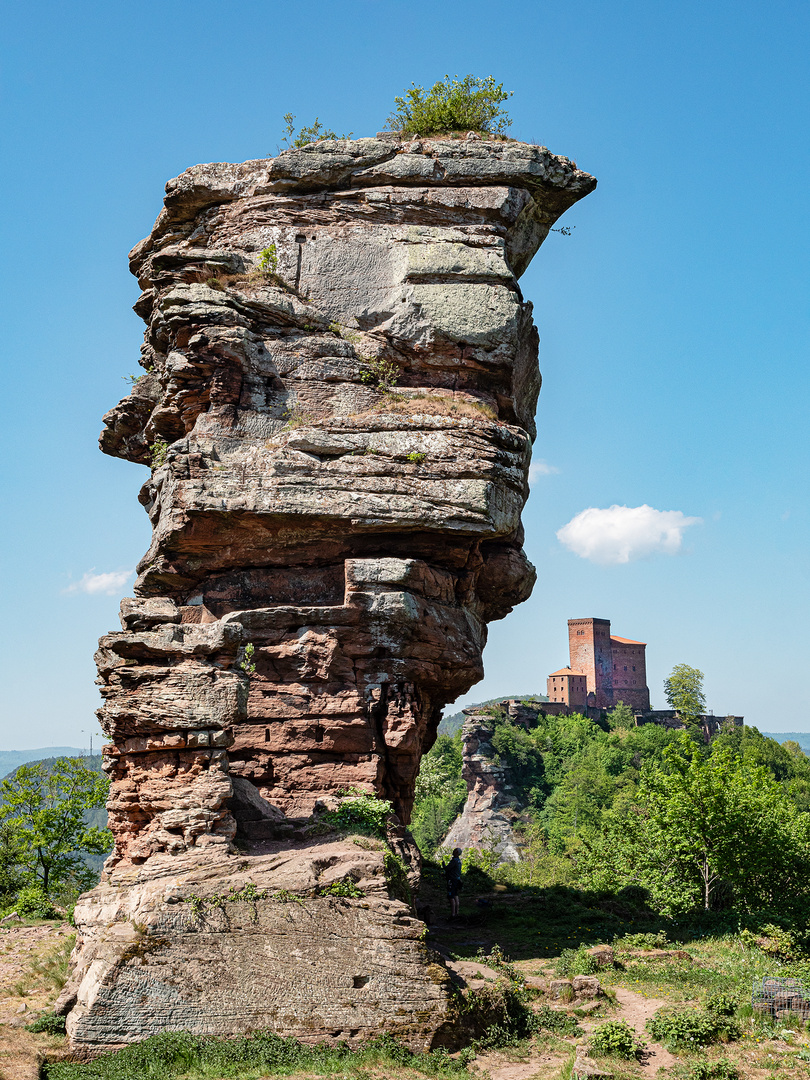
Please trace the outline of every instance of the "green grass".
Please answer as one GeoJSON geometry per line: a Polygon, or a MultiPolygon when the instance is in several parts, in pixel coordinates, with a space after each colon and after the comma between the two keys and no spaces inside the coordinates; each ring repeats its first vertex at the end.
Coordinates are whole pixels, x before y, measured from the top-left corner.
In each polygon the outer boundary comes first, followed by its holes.
{"type": "Polygon", "coordinates": [[[368,1077],[370,1068],[403,1078],[422,1076],[448,1079],[468,1076],[467,1065],[440,1050],[415,1054],[389,1038],[381,1038],[356,1051],[343,1046],[309,1046],[265,1032],[258,1032],[243,1038],[228,1040],[179,1032],[158,1035],[114,1053],[104,1055],[88,1063],[53,1063],[45,1066],[43,1075],[48,1080],[166,1080],[177,1077],[187,1080],[256,1080],[260,1078],[290,1076],[301,1073],[316,1076],[337,1076],[351,1080],[368,1077]]]}
{"type": "Polygon", "coordinates": [[[603,981],[622,984],[650,997],[665,996],[673,1001],[701,1000],[713,993],[728,993],[741,1005],[750,999],[753,980],[766,975],[808,977],[808,965],[774,960],[757,949],[744,948],[737,934],[706,935],[683,944],[694,961],[648,961],[641,957],[628,958],[616,955],[623,968],[605,975],[603,981]]]}
{"type": "Polygon", "coordinates": [[[67,979],[69,960],[75,941],[75,933],[66,937],[53,948],[30,962],[21,978],[12,987],[16,994],[25,995],[36,989],[61,990],[67,979]]]}

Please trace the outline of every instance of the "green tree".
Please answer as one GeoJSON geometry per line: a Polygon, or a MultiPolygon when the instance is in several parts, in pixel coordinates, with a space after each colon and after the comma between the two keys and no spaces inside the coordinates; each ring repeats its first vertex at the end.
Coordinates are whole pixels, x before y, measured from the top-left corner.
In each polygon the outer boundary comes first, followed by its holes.
{"type": "Polygon", "coordinates": [[[479,78],[469,74],[462,80],[448,76],[437,82],[426,92],[423,87],[413,84],[403,97],[395,97],[396,109],[387,121],[391,129],[403,133],[425,136],[438,133],[469,130],[491,134],[502,134],[512,122],[507,113],[499,106],[513,94],[503,90],[503,84],[496,84],[494,78],[479,78]]]}
{"type": "Polygon", "coordinates": [[[13,897],[24,883],[19,864],[22,852],[22,848],[19,837],[8,821],[0,821],[0,908],[5,907],[5,902],[13,897]]]}
{"type": "Polygon", "coordinates": [[[678,664],[673,669],[668,678],[664,680],[665,697],[670,706],[675,710],[679,718],[686,724],[696,724],[706,709],[706,700],[703,688],[704,673],[686,664],[678,664]]]}
{"type": "Polygon", "coordinates": [[[84,819],[85,812],[105,806],[110,782],[75,758],[59,758],[51,766],[39,762],[19,767],[12,776],[0,782],[0,822],[14,848],[15,866],[25,884],[40,886],[45,894],[59,884],[74,882],[86,887],[92,884],[95,876],[82,859],[82,853],[103,854],[111,848],[112,836],[108,829],[87,825],[84,819]]]}
{"type": "Polygon", "coordinates": [[[461,776],[462,764],[461,736],[459,731],[454,737],[445,735],[439,736],[432,749],[423,757],[415,787],[415,799],[411,827],[415,839],[421,851],[428,856],[434,852],[466,801],[467,787],[461,776]]]}
{"type": "Polygon", "coordinates": [[[619,701],[612,711],[607,714],[607,721],[611,731],[618,729],[630,729],[636,727],[636,722],[634,710],[622,701],[619,701]]]}
{"type": "Polygon", "coordinates": [[[753,910],[778,902],[783,908],[804,903],[810,898],[810,819],[799,810],[766,768],[746,763],[727,746],[715,744],[707,754],[685,732],[663,752],[663,763],[652,763],[643,770],[636,797],[621,815],[615,815],[600,838],[589,845],[583,868],[591,884],[604,889],[636,884],[649,890],[652,903],[665,915],[701,907],[708,910],[724,890],[738,909],[753,910]]]}

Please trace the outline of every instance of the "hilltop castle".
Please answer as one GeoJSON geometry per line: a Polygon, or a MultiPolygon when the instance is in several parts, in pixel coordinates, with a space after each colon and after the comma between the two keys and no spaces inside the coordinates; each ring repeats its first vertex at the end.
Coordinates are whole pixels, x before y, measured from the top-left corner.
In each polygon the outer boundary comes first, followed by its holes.
{"type": "MultiPolygon", "coordinates": [[[[656,723],[668,727],[683,727],[674,710],[651,710],[649,689],[646,680],[646,643],[612,635],[609,620],[588,618],[568,620],[569,644],[569,666],[554,672],[547,678],[547,702],[543,707],[544,712],[556,715],[580,712],[595,719],[606,709],[611,709],[622,702],[633,710],[637,724],[656,723]]],[[[725,721],[741,726],[745,719],[741,716],[716,717],[712,714],[703,714],[699,721],[707,741],[725,721]]]]}
{"type": "Polygon", "coordinates": [[[646,680],[646,643],[612,635],[609,620],[593,618],[568,620],[569,644],[569,666],[552,673],[547,680],[547,695],[551,703],[561,703],[575,710],[613,708],[620,700],[635,710],[644,712],[650,710],[650,695],[646,680]]]}

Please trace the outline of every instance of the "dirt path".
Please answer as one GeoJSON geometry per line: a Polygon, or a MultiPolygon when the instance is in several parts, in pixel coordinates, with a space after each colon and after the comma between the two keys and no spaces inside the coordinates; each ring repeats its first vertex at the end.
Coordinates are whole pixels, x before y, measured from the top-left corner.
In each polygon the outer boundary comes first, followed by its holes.
{"type": "Polygon", "coordinates": [[[46,1008],[56,995],[56,990],[29,975],[29,966],[33,960],[63,943],[72,932],[72,928],[65,924],[43,923],[30,926],[12,922],[0,926],[0,1080],[35,1080],[39,1073],[39,1057],[42,1051],[61,1045],[62,1040],[44,1035],[35,1035],[25,1031],[24,1026],[46,1008]]]}
{"type": "Polygon", "coordinates": [[[498,1058],[494,1056],[480,1055],[476,1058],[475,1065],[489,1076],[491,1080],[540,1080],[546,1076],[559,1076],[562,1060],[559,1054],[555,1055],[549,1054],[543,1055],[532,1052],[525,1062],[512,1062],[504,1063],[502,1058],[498,1058]]]}
{"type": "Polygon", "coordinates": [[[645,1029],[646,1022],[658,1009],[667,1004],[665,1000],[650,998],[617,986],[615,992],[620,1009],[616,1014],[615,1019],[624,1019],[635,1030],[637,1034],[648,1042],[648,1052],[641,1064],[645,1074],[651,1076],[656,1075],[660,1069],[667,1068],[675,1064],[676,1060],[662,1045],[650,1041],[645,1029]]]}

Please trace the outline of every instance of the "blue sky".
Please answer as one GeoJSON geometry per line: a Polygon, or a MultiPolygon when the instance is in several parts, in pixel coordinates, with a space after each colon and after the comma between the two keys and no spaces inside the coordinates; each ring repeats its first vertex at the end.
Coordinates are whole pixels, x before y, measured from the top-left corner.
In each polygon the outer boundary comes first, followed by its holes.
{"type": "Polygon", "coordinates": [[[808,8],[797,3],[685,2],[674,5],[592,0],[562,4],[353,0],[291,4],[170,0],[124,5],[45,2],[27,10],[16,4],[5,11],[2,64],[2,354],[3,505],[2,558],[2,749],[88,743],[98,702],[92,656],[98,636],[117,625],[117,605],[133,580],[107,579],[111,592],[85,590],[98,574],[126,574],[148,546],[148,521],[136,497],[146,469],[102,456],[95,444],[102,416],[127,390],[122,378],[135,370],[143,326],[130,309],[139,291],[127,268],[126,252],[152,228],[165,181],[196,162],[255,158],[276,152],[286,111],[364,136],[381,129],[394,100],[412,81],[428,85],[446,74],[493,75],[513,92],[511,135],[547,145],[599,177],[599,189],[564,217],[572,236],[551,235],[521,282],[540,328],[543,377],[532,495],[525,513],[526,547],[539,572],[533,599],[491,629],[484,681],[461,702],[544,689],[546,674],[567,662],[566,619],[591,615],[611,619],[615,633],[648,641],[648,671],[654,706],[663,707],[662,680],[676,662],[703,669],[709,703],[716,713],[738,712],[764,730],[810,730],[806,685],[808,380],[808,8]],[[594,562],[562,545],[556,534],[582,510],[645,506],[702,520],[679,529],[679,549],[666,554],[649,534],[627,562],[594,562]]]}

